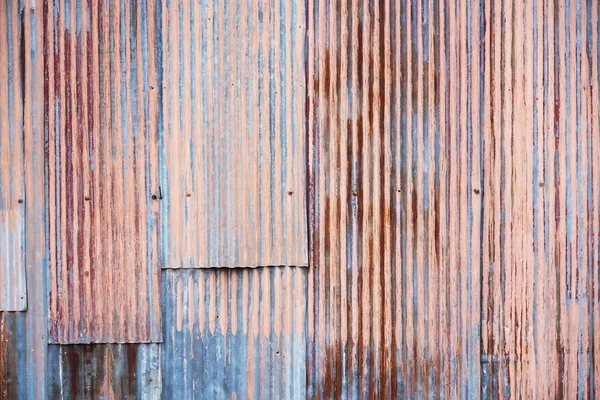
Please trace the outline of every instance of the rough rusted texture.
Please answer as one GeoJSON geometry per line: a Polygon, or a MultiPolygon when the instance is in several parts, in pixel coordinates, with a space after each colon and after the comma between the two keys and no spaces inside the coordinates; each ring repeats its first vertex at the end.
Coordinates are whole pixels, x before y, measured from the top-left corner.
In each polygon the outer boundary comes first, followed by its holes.
{"type": "Polygon", "coordinates": [[[54,345],[49,346],[49,365],[53,367],[50,375],[48,392],[51,399],[138,399],[142,400],[160,399],[161,390],[160,351],[158,344],[96,344],[92,345],[70,345],[66,346],[54,345]]]}
{"type": "Polygon", "coordinates": [[[164,337],[162,356],[163,382],[163,398],[183,399],[199,398],[282,399],[295,399],[306,398],[306,284],[307,270],[289,267],[274,267],[240,270],[167,270],[163,287],[164,337]]]}
{"type": "Polygon", "coordinates": [[[167,268],[192,267],[246,267],[280,265],[308,266],[307,248],[304,56],[305,52],[305,2],[301,0],[274,1],[270,0],[234,1],[201,0],[197,1],[163,1],[162,40],[163,64],[161,69],[164,88],[160,153],[162,265],[167,268]]]}
{"type": "Polygon", "coordinates": [[[24,153],[24,108],[25,56],[24,52],[26,48],[22,9],[17,1],[0,1],[0,97],[4,100],[0,111],[0,311],[23,311],[27,308],[24,252],[25,228],[25,211],[24,196],[25,176],[24,153]]]}
{"type": "Polygon", "coordinates": [[[308,381],[309,396],[321,397],[421,398],[440,395],[449,398],[531,398],[596,397],[599,389],[598,276],[600,175],[596,163],[600,159],[598,1],[534,1],[355,1],[337,0],[330,2],[308,2],[308,56],[309,190],[311,265],[309,272],[309,338],[308,381]]]}
{"type": "Polygon", "coordinates": [[[154,2],[100,1],[71,1],[56,0],[46,5],[44,15],[45,83],[49,205],[50,260],[49,327],[50,341],[54,343],[131,342],[153,342],[161,340],[160,298],[160,271],[157,254],[157,222],[158,204],[150,198],[157,188],[157,172],[158,100],[156,75],[158,70],[157,7],[154,2]]]}

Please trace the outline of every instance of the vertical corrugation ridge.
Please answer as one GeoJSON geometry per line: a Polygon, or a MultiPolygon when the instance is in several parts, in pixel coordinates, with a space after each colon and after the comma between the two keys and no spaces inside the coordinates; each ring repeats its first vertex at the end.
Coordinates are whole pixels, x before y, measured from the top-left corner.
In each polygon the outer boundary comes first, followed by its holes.
{"type": "Polygon", "coordinates": [[[25,41],[26,29],[23,25],[23,5],[18,1],[2,1],[0,5],[0,67],[0,97],[5,100],[0,112],[0,311],[24,311],[27,307],[25,272],[25,178],[24,145],[25,64],[29,57],[26,51],[28,45],[25,41]]]}
{"type": "Polygon", "coordinates": [[[305,177],[306,171],[304,109],[304,1],[252,0],[217,2],[207,0],[198,2],[165,1],[162,5],[162,43],[164,82],[164,129],[161,133],[160,173],[163,196],[161,203],[161,259],[164,268],[243,267],[279,265],[306,266],[308,262],[306,216],[305,177]]]}
{"type": "Polygon", "coordinates": [[[55,343],[130,342],[160,341],[160,292],[156,240],[156,214],[159,205],[150,198],[156,192],[157,154],[156,149],[157,85],[155,60],[149,49],[156,43],[153,25],[157,9],[153,2],[87,2],[55,0],[44,22],[46,55],[52,59],[46,66],[46,94],[49,170],[48,168],[50,243],[51,255],[49,307],[50,319],[50,341],[55,343]]]}
{"type": "Polygon", "coordinates": [[[165,270],[163,293],[164,330],[165,334],[162,352],[163,396],[169,398],[306,398],[306,390],[306,270],[288,267],[280,268],[193,270],[165,270]]]}

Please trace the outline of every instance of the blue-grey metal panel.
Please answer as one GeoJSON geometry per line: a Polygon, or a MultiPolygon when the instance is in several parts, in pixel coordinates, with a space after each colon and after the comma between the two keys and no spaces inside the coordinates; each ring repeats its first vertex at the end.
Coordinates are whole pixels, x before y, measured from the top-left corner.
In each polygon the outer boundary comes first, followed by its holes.
{"type": "Polygon", "coordinates": [[[210,270],[164,270],[163,309],[164,339],[162,353],[163,397],[177,399],[205,398],[209,399],[242,398],[271,399],[306,398],[306,269],[284,267],[239,270],[218,269],[210,270]]]}

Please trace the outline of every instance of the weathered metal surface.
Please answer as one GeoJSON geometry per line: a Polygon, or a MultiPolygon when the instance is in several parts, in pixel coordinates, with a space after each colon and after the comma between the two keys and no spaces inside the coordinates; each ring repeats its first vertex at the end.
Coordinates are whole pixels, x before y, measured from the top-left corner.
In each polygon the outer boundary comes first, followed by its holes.
{"type": "MultiPolygon", "coordinates": [[[[0,87],[5,107],[0,109],[0,179],[21,168],[24,226],[0,230],[0,242],[16,247],[14,239],[5,239],[21,229],[23,266],[29,288],[26,313],[0,313],[0,398],[157,397],[162,383],[163,398],[223,397],[320,398],[500,398],[596,398],[600,389],[598,328],[600,197],[600,97],[600,6],[597,0],[391,1],[251,2],[55,0],[0,1],[0,87]],[[303,108],[306,95],[309,143],[309,217],[311,269],[275,268],[248,270],[164,270],[162,323],[129,308],[150,297],[136,293],[150,268],[200,266],[198,216],[173,206],[194,200],[201,189],[190,177],[192,167],[215,167],[212,193],[227,193],[227,173],[191,154],[173,146],[210,126],[212,134],[239,129],[242,105],[247,113],[266,110],[249,126],[277,137],[294,106],[303,108]],[[58,292],[57,248],[63,256],[71,249],[77,270],[64,263],[68,282],[85,282],[85,271],[122,272],[122,265],[137,265],[138,275],[115,286],[97,281],[92,307],[124,307],[129,316],[165,333],[164,344],[136,345],[47,346],[48,309],[58,292]],[[308,79],[282,95],[291,67],[306,68],[308,79]],[[292,20],[304,31],[304,11],[308,16],[307,44],[296,48],[292,20]],[[106,263],[138,254],[147,251],[143,264],[106,263]],[[11,124],[20,149],[5,151],[11,124]],[[124,181],[135,164],[145,179],[124,181]],[[256,26],[261,33],[256,42],[241,34],[256,26]],[[156,227],[159,210],[163,215],[160,246],[156,227]],[[249,101],[251,91],[260,86],[261,95],[249,101]],[[206,106],[205,90],[211,96],[214,109],[206,106]],[[9,158],[23,153],[22,166],[9,158]],[[125,231],[136,220],[141,230],[125,231]],[[138,199],[135,208],[124,199],[138,199]]],[[[62,321],[76,329],[90,300],[75,286],[65,285],[62,321]]],[[[240,217],[218,202],[228,213],[215,212],[205,227],[215,224],[224,258],[233,242],[225,216],[240,217]]],[[[113,317],[96,312],[92,325],[98,328],[113,317]]],[[[243,187],[238,195],[250,205],[253,187],[243,187]]],[[[240,222],[257,224],[249,212],[242,212],[240,222]]],[[[207,260],[219,253],[204,242],[207,260]]],[[[12,203],[0,212],[19,210],[12,203]]]]}
{"type": "Polygon", "coordinates": [[[307,270],[301,268],[281,267],[240,270],[221,269],[209,270],[167,270],[163,284],[164,339],[162,351],[163,397],[180,399],[201,398],[285,399],[306,398],[306,287],[307,270]]]}
{"type": "Polygon", "coordinates": [[[305,5],[303,0],[271,1],[202,1],[166,1],[162,2],[163,102],[160,156],[161,162],[161,234],[163,267],[225,267],[286,265],[308,266],[307,237],[306,190],[305,78],[304,67],[305,41],[305,5]]]}
{"type": "Polygon", "coordinates": [[[157,71],[160,67],[157,35],[156,4],[152,2],[101,1],[91,2],[51,0],[44,21],[46,122],[48,137],[48,164],[50,257],[49,330],[51,343],[91,343],[156,342],[161,340],[160,299],[160,271],[157,248],[157,222],[158,204],[150,197],[156,192],[158,117],[157,71]]]}
{"type": "Polygon", "coordinates": [[[408,1],[352,2],[341,0],[333,2],[308,2],[308,41],[309,197],[312,258],[309,285],[309,394],[318,398],[423,398],[442,396],[450,398],[595,398],[600,388],[598,326],[598,250],[600,184],[596,161],[600,159],[599,83],[599,5],[597,1],[408,1]]]}
{"type": "Polygon", "coordinates": [[[161,399],[161,393],[160,344],[94,344],[92,345],[50,345],[48,351],[50,372],[48,394],[51,399],[161,399]]]}
{"type": "Polygon", "coordinates": [[[7,312],[0,312],[0,399],[14,399],[25,398],[27,387],[26,371],[23,359],[26,353],[25,341],[23,339],[25,336],[25,316],[23,313],[7,312]]]}
{"type": "Polygon", "coordinates": [[[24,152],[24,103],[25,61],[23,52],[25,51],[24,30],[21,9],[18,2],[6,1],[0,3],[0,65],[0,96],[3,100],[3,104],[0,108],[0,311],[23,311],[27,308],[24,246],[25,232],[25,216],[24,193],[25,177],[24,152]]]}

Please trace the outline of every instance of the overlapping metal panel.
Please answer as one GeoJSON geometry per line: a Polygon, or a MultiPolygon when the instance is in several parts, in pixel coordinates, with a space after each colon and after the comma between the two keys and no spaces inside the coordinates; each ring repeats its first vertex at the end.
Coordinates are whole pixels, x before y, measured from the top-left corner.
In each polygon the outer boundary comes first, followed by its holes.
{"type": "Polygon", "coordinates": [[[24,246],[25,238],[25,207],[24,200],[25,194],[24,135],[24,103],[25,61],[24,57],[25,45],[21,9],[17,1],[0,2],[0,65],[0,96],[3,100],[3,104],[0,108],[0,311],[22,311],[27,308],[24,246]]]}
{"type": "Polygon", "coordinates": [[[7,312],[0,312],[0,399],[14,399],[25,398],[28,383],[26,378],[27,374],[26,365],[23,361],[26,353],[26,348],[24,339],[25,335],[25,316],[23,313],[7,312]]]}
{"type": "Polygon", "coordinates": [[[160,344],[94,344],[92,345],[50,345],[48,351],[50,372],[48,394],[49,398],[56,399],[141,399],[146,400],[161,399],[160,344]]]}
{"type": "Polygon", "coordinates": [[[161,235],[163,268],[225,267],[286,265],[303,266],[308,265],[306,198],[305,76],[304,71],[305,37],[305,1],[292,0],[202,1],[164,1],[162,10],[163,102],[160,157],[161,161],[161,235]]]}
{"type": "Polygon", "coordinates": [[[168,270],[163,283],[164,339],[162,351],[163,398],[218,398],[263,399],[306,398],[306,310],[307,270],[293,267],[273,267],[238,270],[221,269],[209,270],[168,270]]]}
{"type": "Polygon", "coordinates": [[[44,16],[45,84],[49,203],[48,209],[50,251],[49,338],[52,343],[97,343],[156,342],[161,340],[160,287],[160,267],[158,263],[157,226],[158,203],[151,197],[157,190],[158,83],[159,53],[157,35],[157,6],[152,2],[86,2],[54,0],[44,16]]]}
{"type": "Polygon", "coordinates": [[[600,185],[597,162],[600,158],[599,103],[599,5],[597,1],[392,1],[368,2],[339,0],[334,2],[308,2],[308,84],[310,225],[313,268],[309,268],[309,393],[318,398],[509,398],[595,398],[600,388],[598,326],[598,241],[600,185]]]}

